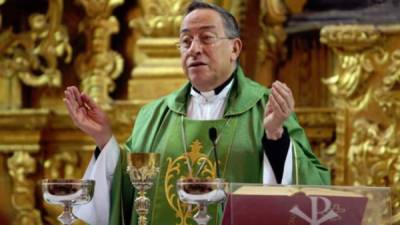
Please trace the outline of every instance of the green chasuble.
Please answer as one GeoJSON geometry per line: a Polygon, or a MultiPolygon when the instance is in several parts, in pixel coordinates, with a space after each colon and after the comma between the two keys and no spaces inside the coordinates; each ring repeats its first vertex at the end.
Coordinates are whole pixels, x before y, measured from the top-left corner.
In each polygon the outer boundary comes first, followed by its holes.
{"type": "MultiPolygon", "coordinates": [[[[190,167],[194,174],[198,171],[200,164],[205,161],[204,166],[199,173],[199,177],[215,177],[216,173],[214,156],[211,152],[212,144],[208,136],[208,128],[215,127],[219,136],[217,146],[220,174],[228,182],[253,183],[261,183],[263,170],[263,155],[262,138],[265,132],[262,124],[265,106],[270,92],[269,90],[245,77],[239,66],[235,75],[235,79],[229,94],[223,118],[219,120],[191,120],[186,117],[186,110],[191,87],[189,83],[179,90],[143,107],[138,114],[132,134],[125,146],[131,152],[157,152],[161,154],[160,162],[160,173],[153,188],[147,193],[152,201],[148,218],[151,225],[167,224],[172,225],[196,224],[191,218],[196,212],[196,206],[191,209],[179,201],[175,185],[178,178],[189,176],[189,167],[186,161],[190,161],[190,167]]],[[[293,113],[287,120],[284,125],[287,129],[293,145],[293,184],[305,184],[324,185],[330,183],[329,171],[321,165],[312,152],[304,132],[293,113]]],[[[137,215],[133,208],[133,202],[135,194],[126,171],[126,152],[122,150],[119,161],[114,173],[111,192],[110,224],[115,225],[123,224],[137,225],[137,215]]],[[[218,224],[220,217],[215,206],[209,208],[209,213],[213,217],[209,224],[218,224]]],[[[281,149],[273,149],[274,152],[281,149]]]]}

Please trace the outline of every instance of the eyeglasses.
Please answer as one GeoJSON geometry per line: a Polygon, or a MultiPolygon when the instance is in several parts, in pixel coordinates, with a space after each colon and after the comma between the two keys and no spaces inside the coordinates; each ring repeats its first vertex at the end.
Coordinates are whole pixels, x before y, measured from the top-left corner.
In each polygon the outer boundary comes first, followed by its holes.
{"type": "MultiPolygon", "coordinates": [[[[220,37],[209,35],[201,35],[197,37],[197,41],[203,46],[209,46],[215,43],[220,40],[227,39],[233,39],[233,37],[220,37]]],[[[196,42],[196,39],[192,37],[187,36],[182,38],[181,38],[177,44],[176,45],[178,49],[182,52],[186,52],[192,45],[195,40],[196,42]]]]}

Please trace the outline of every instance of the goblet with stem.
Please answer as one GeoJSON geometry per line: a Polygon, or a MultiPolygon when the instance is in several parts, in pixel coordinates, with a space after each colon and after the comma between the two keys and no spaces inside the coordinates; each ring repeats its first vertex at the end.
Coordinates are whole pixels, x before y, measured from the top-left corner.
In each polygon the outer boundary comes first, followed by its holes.
{"type": "Polygon", "coordinates": [[[64,207],[63,212],[58,218],[61,223],[65,225],[69,225],[73,223],[77,218],[72,211],[72,207],[89,203],[93,197],[95,181],[94,180],[64,179],[44,179],[41,183],[44,200],[50,204],[61,205],[64,207]]]}
{"type": "Polygon", "coordinates": [[[207,210],[208,205],[222,202],[226,199],[227,193],[226,195],[227,183],[222,179],[199,179],[190,178],[186,179],[179,179],[177,182],[177,189],[178,195],[181,201],[188,204],[196,204],[199,209],[197,213],[192,217],[197,223],[199,225],[206,225],[211,218],[207,210]]]}

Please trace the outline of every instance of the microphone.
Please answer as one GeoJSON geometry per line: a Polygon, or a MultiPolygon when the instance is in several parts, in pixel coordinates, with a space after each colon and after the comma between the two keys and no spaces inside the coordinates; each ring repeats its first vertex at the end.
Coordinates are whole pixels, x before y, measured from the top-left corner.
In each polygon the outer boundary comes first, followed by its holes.
{"type": "Polygon", "coordinates": [[[209,137],[213,144],[215,144],[215,142],[217,138],[217,131],[215,127],[211,127],[210,129],[209,127],[209,137]]]}
{"type": "MultiPolygon", "coordinates": [[[[217,131],[215,127],[211,127],[210,129],[209,127],[209,137],[213,145],[214,159],[215,157],[216,167],[216,177],[218,178],[222,178],[220,177],[219,168],[219,164],[217,154],[216,144],[217,136],[217,131]]],[[[221,203],[221,208],[223,212],[224,210],[224,205],[225,204],[221,203]]]]}
{"type": "Polygon", "coordinates": [[[214,155],[216,166],[216,174],[217,178],[220,178],[219,168],[219,164],[218,159],[216,147],[217,131],[215,127],[211,127],[210,129],[209,127],[209,137],[213,145],[213,149],[214,155]]]}

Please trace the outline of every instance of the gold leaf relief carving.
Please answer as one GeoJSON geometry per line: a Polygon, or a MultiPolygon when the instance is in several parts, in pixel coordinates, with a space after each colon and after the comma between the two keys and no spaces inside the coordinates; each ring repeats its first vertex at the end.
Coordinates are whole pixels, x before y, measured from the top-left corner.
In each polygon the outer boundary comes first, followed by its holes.
{"type": "Polygon", "coordinates": [[[376,74],[376,67],[386,64],[388,60],[388,53],[380,47],[376,47],[362,52],[356,52],[336,51],[338,64],[335,68],[332,76],[322,81],[328,86],[331,93],[336,96],[345,101],[347,105],[357,111],[365,108],[370,103],[372,96],[372,85],[368,85],[373,74],[376,74]]]}
{"type": "Polygon", "coordinates": [[[134,19],[130,21],[130,26],[138,29],[141,34],[145,36],[158,37],[177,37],[179,34],[179,28],[181,24],[183,17],[184,10],[190,1],[186,0],[141,0],[140,5],[142,10],[143,16],[142,18],[134,19]]]}
{"type": "Polygon", "coordinates": [[[9,158],[7,162],[9,173],[12,178],[13,184],[13,191],[11,197],[12,203],[12,207],[16,208],[16,218],[12,224],[19,225],[41,225],[42,223],[39,211],[35,207],[35,183],[28,176],[36,172],[36,160],[29,153],[21,151],[16,151],[11,158],[9,158]]]}
{"type": "MultiPolygon", "coordinates": [[[[392,186],[396,190],[400,190],[399,182],[400,174],[399,170],[400,164],[400,160],[399,156],[400,152],[398,136],[398,130],[396,124],[391,124],[386,127],[384,125],[364,119],[359,119],[354,122],[354,131],[351,140],[351,146],[348,155],[350,169],[353,173],[353,184],[356,185],[381,186],[392,186]]],[[[400,208],[400,195],[398,191],[394,191],[392,194],[392,206],[395,212],[399,212],[400,208]]]]}
{"type": "Polygon", "coordinates": [[[391,55],[391,63],[388,67],[387,71],[383,79],[381,87],[375,91],[375,99],[378,104],[381,108],[383,112],[387,115],[396,123],[400,115],[400,49],[396,49],[398,50],[393,51],[391,55]]]}
{"type": "Polygon", "coordinates": [[[114,90],[115,86],[114,80],[120,75],[123,69],[123,65],[124,61],[120,54],[114,51],[110,50],[111,35],[119,32],[119,22],[112,14],[113,9],[124,2],[123,0],[103,0],[99,1],[95,0],[79,0],[78,2],[83,6],[86,12],[86,17],[79,25],[80,31],[84,33],[87,41],[86,52],[79,54],[74,64],[75,69],[78,75],[82,79],[81,87],[83,91],[93,98],[93,100],[104,108],[110,108],[111,97],[109,97],[109,93],[114,90]]]}
{"type": "Polygon", "coordinates": [[[323,27],[320,32],[320,42],[326,44],[334,49],[342,49],[345,51],[362,51],[369,48],[375,44],[382,39],[381,33],[375,26],[371,25],[332,25],[323,27]]]}
{"type": "Polygon", "coordinates": [[[286,20],[286,16],[288,12],[286,7],[284,3],[280,0],[268,1],[260,1],[260,8],[261,12],[259,25],[260,25],[262,32],[258,43],[257,58],[260,64],[265,63],[265,60],[271,60],[275,63],[285,58],[287,50],[284,45],[284,41],[286,40],[287,36],[286,32],[284,31],[283,24],[286,20]]]}
{"type": "Polygon", "coordinates": [[[80,4],[82,4],[83,5],[87,15],[90,18],[108,17],[112,12],[114,8],[122,4],[123,4],[124,0],[78,0],[80,4]]]}
{"type": "Polygon", "coordinates": [[[13,33],[11,29],[0,32],[0,70],[3,71],[2,76],[7,77],[17,76],[24,84],[32,86],[61,86],[61,74],[57,67],[57,58],[63,57],[65,62],[69,62],[72,55],[72,49],[69,43],[69,39],[66,28],[61,25],[61,21],[63,2],[62,0],[50,0],[47,14],[34,13],[30,15],[28,20],[30,30],[22,33],[13,33]]]}

